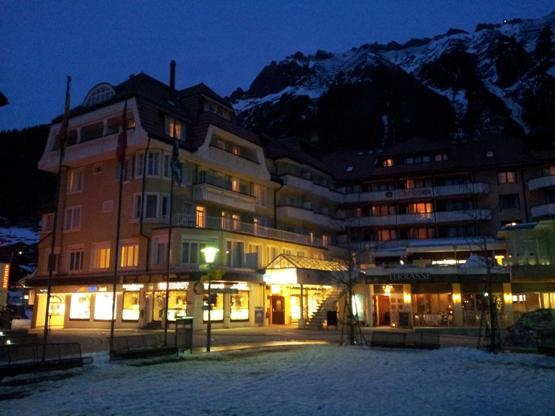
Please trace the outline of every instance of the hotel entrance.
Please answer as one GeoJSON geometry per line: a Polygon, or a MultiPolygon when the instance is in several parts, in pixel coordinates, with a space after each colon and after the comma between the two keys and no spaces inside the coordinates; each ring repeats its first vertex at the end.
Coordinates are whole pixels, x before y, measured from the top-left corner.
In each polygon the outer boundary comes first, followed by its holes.
{"type": "Polygon", "coordinates": [[[281,325],[285,324],[285,299],[283,296],[275,295],[270,296],[271,309],[270,320],[270,324],[276,324],[281,325]]]}

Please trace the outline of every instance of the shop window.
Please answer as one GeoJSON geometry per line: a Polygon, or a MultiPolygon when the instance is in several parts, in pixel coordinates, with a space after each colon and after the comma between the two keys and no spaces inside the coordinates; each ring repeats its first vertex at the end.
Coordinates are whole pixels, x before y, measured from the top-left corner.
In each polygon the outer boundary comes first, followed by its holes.
{"type": "Polygon", "coordinates": [[[78,250],[70,250],[69,255],[69,267],[68,267],[70,272],[81,271],[83,268],[84,250],[80,249],[78,250]]]}
{"type": "MultiPolygon", "coordinates": [[[[224,316],[224,298],[223,293],[211,293],[211,300],[212,308],[210,312],[210,318],[211,322],[223,322],[224,316]]],[[[204,292],[203,303],[204,309],[208,309],[208,293],[207,295],[208,288],[208,284],[204,284],[205,289],[204,292]]],[[[206,322],[208,321],[208,310],[204,310],[203,315],[203,321],[206,322]]],[[[214,284],[211,285],[214,286],[214,284]]]]}
{"type": "Polygon", "coordinates": [[[64,231],[76,231],[80,229],[81,221],[81,206],[75,206],[71,207],[67,207],[65,210],[64,221],[64,231]]]}
{"type": "Polygon", "coordinates": [[[109,243],[94,243],[92,250],[92,269],[106,269],[110,268],[110,247],[109,243]]]}
{"type": "Polygon", "coordinates": [[[231,307],[230,320],[233,321],[248,321],[249,317],[249,291],[239,291],[238,293],[230,295],[230,303],[231,307]]]}
{"type": "MultiPolygon", "coordinates": [[[[112,319],[112,308],[113,294],[108,292],[104,293],[99,292],[95,295],[94,318],[96,320],[102,320],[104,321],[112,319]]],[[[115,309],[115,314],[114,319],[117,319],[117,303],[115,309]]]]}
{"type": "Polygon", "coordinates": [[[498,183],[501,184],[511,184],[516,183],[516,172],[514,171],[501,171],[503,172],[498,172],[497,176],[498,178],[498,183]]]}
{"type": "Polygon", "coordinates": [[[82,192],[83,188],[83,169],[72,169],[68,171],[67,178],[67,193],[70,194],[75,193],[82,192]]]}
{"type": "Polygon", "coordinates": [[[174,321],[179,318],[187,316],[187,311],[186,292],[170,291],[169,295],[168,308],[168,321],[174,321]]]}
{"type": "Polygon", "coordinates": [[[69,319],[78,320],[90,320],[90,299],[91,295],[82,293],[75,293],[71,295],[70,312],[69,319]]]}
{"type": "Polygon", "coordinates": [[[136,291],[131,292],[123,292],[123,301],[122,320],[127,321],[138,321],[140,313],[139,308],[139,300],[140,292],[136,291]]]}
{"type": "Polygon", "coordinates": [[[129,244],[122,244],[120,248],[121,248],[120,259],[120,267],[125,268],[138,267],[139,251],[139,245],[136,243],[131,243],[129,244]]]}

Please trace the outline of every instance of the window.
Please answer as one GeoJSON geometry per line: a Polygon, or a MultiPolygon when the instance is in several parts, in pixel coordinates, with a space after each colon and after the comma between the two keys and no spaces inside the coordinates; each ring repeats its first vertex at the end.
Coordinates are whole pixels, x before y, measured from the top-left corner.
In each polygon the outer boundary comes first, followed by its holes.
{"type": "Polygon", "coordinates": [[[75,231],[80,229],[81,221],[81,206],[70,207],[66,208],[64,218],[64,231],[75,231]]]}
{"type": "Polygon", "coordinates": [[[248,321],[249,317],[249,291],[240,291],[237,293],[230,295],[230,307],[231,305],[230,320],[233,321],[248,321]]]}
{"type": "Polygon", "coordinates": [[[83,185],[83,169],[72,169],[68,171],[67,178],[67,193],[69,194],[81,192],[83,189],[82,185],[83,185]]]}
{"type": "Polygon", "coordinates": [[[166,264],[167,260],[167,255],[168,241],[167,236],[158,236],[153,238],[152,243],[152,265],[162,265],[166,264]]]}
{"type": "Polygon", "coordinates": [[[82,271],[83,267],[84,251],[83,249],[71,249],[69,253],[69,266],[68,268],[70,272],[81,271],[82,271]]]}
{"type": "Polygon", "coordinates": [[[123,268],[138,267],[139,251],[139,245],[136,243],[122,243],[120,249],[121,249],[120,258],[120,267],[123,268]]]}
{"type": "Polygon", "coordinates": [[[53,226],[54,214],[52,213],[46,213],[48,214],[43,214],[42,219],[42,231],[43,233],[50,232],[53,230],[53,226]]]}
{"type": "Polygon", "coordinates": [[[145,157],[143,153],[137,153],[135,156],[135,177],[142,177],[143,175],[144,169],[145,157]]]}
{"type": "Polygon", "coordinates": [[[201,250],[211,243],[210,242],[194,240],[183,240],[182,243],[181,264],[200,264],[204,263],[204,258],[201,250]]]}
{"type": "Polygon", "coordinates": [[[501,171],[503,172],[498,172],[497,176],[498,178],[498,183],[501,184],[509,184],[516,183],[516,172],[514,171],[501,171]]]}
{"type": "Polygon", "coordinates": [[[546,167],[543,169],[543,176],[555,176],[555,165],[551,165],[546,167]]]}
{"type": "Polygon", "coordinates": [[[372,216],[382,216],[395,215],[395,206],[393,205],[377,205],[371,207],[371,212],[372,216]]]}
{"type": "Polygon", "coordinates": [[[330,244],[331,239],[329,235],[323,234],[322,237],[322,244],[325,248],[326,247],[330,244]]]}
{"type": "Polygon", "coordinates": [[[231,226],[232,230],[239,230],[240,228],[240,216],[237,214],[232,214],[231,217],[231,226]]]}
{"type": "Polygon", "coordinates": [[[115,95],[115,91],[111,85],[103,83],[94,87],[87,95],[84,101],[84,106],[89,107],[107,100],[111,98],[115,95]]]}
{"type": "Polygon", "coordinates": [[[133,200],[133,206],[132,219],[138,219],[141,217],[142,205],[142,195],[140,194],[135,194],[133,200]]]}
{"type": "Polygon", "coordinates": [[[122,320],[127,321],[138,321],[140,313],[139,298],[140,292],[136,291],[129,291],[123,293],[123,299],[122,320]]]}
{"type": "MultiPolygon", "coordinates": [[[[266,247],[266,263],[268,264],[274,260],[278,255],[278,247],[273,246],[270,246],[266,247]]],[[[311,237],[313,237],[313,233],[311,233],[311,237]]]]}
{"type": "Polygon", "coordinates": [[[256,199],[256,204],[264,207],[267,206],[267,192],[266,188],[260,185],[256,184],[255,184],[253,188],[254,195],[256,199]]]}
{"type": "Polygon", "coordinates": [[[448,155],[444,153],[440,154],[436,154],[434,158],[435,161],[447,161],[448,159],[448,155]]]}
{"type": "Polygon", "coordinates": [[[244,243],[239,241],[229,241],[229,239],[226,243],[226,265],[232,267],[237,267],[239,268],[244,266],[244,243]]]}
{"type": "MultiPolygon", "coordinates": [[[[219,321],[223,321],[224,317],[224,298],[223,293],[211,293],[212,299],[210,299],[210,303],[212,307],[210,315],[210,322],[219,321]]],[[[203,309],[207,309],[209,301],[207,293],[208,285],[206,282],[204,285],[204,291],[205,295],[203,297],[203,309]]],[[[208,321],[208,310],[204,310],[203,315],[203,321],[206,322],[208,321]]],[[[214,286],[214,284],[211,285],[214,286]]]]}
{"type": "Polygon", "coordinates": [[[166,154],[164,154],[163,157],[163,166],[162,173],[164,178],[170,178],[170,155],[166,154]]]}
{"type": "Polygon", "coordinates": [[[161,196],[160,209],[161,219],[168,219],[169,217],[170,202],[170,198],[168,194],[164,194],[161,196]]]}
{"type": "Polygon", "coordinates": [[[430,187],[432,186],[432,182],[431,178],[419,178],[417,179],[408,179],[404,180],[404,185],[405,189],[410,189],[419,188],[430,187]]]}
{"type": "Polygon", "coordinates": [[[111,251],[109,243],[94,243],[92,249],[92,269],[110,269],[110,251],[111,251]]]}
{"type": "Polygon", "coordinates": [[[410,228],[409,231],[409,238],[412,239],[430,239],[434,237],[434,232],[433,228],[425,227],[418,227],[414,228],[410,228]]]}
{"type": "Polygon", "coordinates": [[[70,312],[69,319],[78,320],[90,320],[90,303],[91,295],[83,293],[75,293],[71,295],[70,312]]]}
{"type": "Polygon", "coordinates": [[[237,178],[231,178],[231,190],[235,192],[240,192],[240,188],[239,181],[237,178]]]}
{"type": "MultiPolygon", "coordinates": [[[[112,312],[113,294],[110,292],[103,293],[98,291],[95,295],[94,320],[112,320],[112,312]]],[[[114,310],[114,319],[118,318],[117,317],[117,297],[116,300],[116,304],[114,310]]]]}
{"type": "Polygon", "coordinates": [[[156,193],[146,193],[145,196],[145,218],[148,219],[153,219],[158,217],[158,194],[156,193]]]}
{"type": "Polygon", "coordinates": [[[195,211],[195,226],[198,228],[205,228],[206,226],[206,208],[201,206],[196,206],[195,211]]]}
{"type": "Polygon", "coordinates": [[[377,230],[376,234],[377,240],[382,241],[396,240],[397,236],[397,234],[395,230],[387,229],[379,229],[381,230],[377,230]]]}
{"type": "Polygon", "coordinates": [[[246,264],[248,268],[256,268],[262,266],[262,260],[261,255],[262,251],[261,249],[261,245],[249,243],[247,247],[246,264]]]}
{"type": "Polygon", "coordinates": [[[146,172],[147,176],[154,177],[159,177],[160,175],[160,153],[158,152],[149,152],[147,156],[146,168],[146,172]]]}
{"type": "Polygon", "coordinates": [[[81,134],[80,141],[81,143],[95,139],[103,136],[104,132],[104,126],[103,122],[99,122],[89,125],[85,126],[81,128],[81,134]]]}
{"type": "Polygon", "coordinates": [[[500,195],[499,198],[499,202],[500,208],[501,210],[508,209],[519,209],[520,207],[519,196],[518,194],[509,194],[507,195],[500,195]]]}
{"type": "Polygon", "coordinates": [[[180,140],[185,139],[185,124],[182,122],[170,116],[165,115],[165,133],[172,138],[176,138],[180,140]]]}
{"type": "Polygon", "coordinates": [[[433,212],[432,207],[432,203],[430,202],[422,202],[420,203],[412,203],[408,205],[408,212],[411,214],[422,214],[431,213],[433,212]]]}
{"type": "Polygon", "coordinates": [[[104,213],[108,213],[112,212],[113,208],[113,200],[107,200],[102,202],[102,212],[104,213]]]}
{"type": "MultiPolygon", "coordinates": [[[[133,179],[134,166],[133,165],[134,161],[133,158],[127,158],[124,163],[123,166],[123,172],[122,181],[127,182],[133,179]]],[[[116,175],[115,179],[119,181],[120,177],[120,172],[121,166],[118,162],[118,164],[116,168],[116,175]]]]}

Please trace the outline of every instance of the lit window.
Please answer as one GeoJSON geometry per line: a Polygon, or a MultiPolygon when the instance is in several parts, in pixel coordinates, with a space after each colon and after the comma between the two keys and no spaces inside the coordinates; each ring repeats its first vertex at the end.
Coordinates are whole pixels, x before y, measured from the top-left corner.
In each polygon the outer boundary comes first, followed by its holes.
{"type": "Polygon", "coordinates": [[[138,267],[138,262],[139,246],[135,242],[130,244],[121,244],[120,264],[120,268],[138,267]]]}
{"type": "Polygon", "coordinates": [[[176,138],[180,140],[185,138],[185,125],[181,121],[169,116],[165,116],[165,133],[172,138],[176,138]]]}
{"type": "Polygon", "coordinates": [[[376,231],[377,240],[382,241],[396,240],[396,232],[395,230],[385,229],[381,229],[376,231]]]}
{"type": "MultiPolygon", "coordinates": [[[[95,295],[94,318],[96,320],[112,320],[112,313],[113,293],[107,293],[97,292],[95,295]]],[[[114,309],[114,318],[117,318],[117,296],[116,298],[116,306],[114,309]]]]}
{"type": "Polygon", "coordinates": [[[230,295],[230,304],[231,308],[230,319],[232,321],[248,321],[249,317],[249,291],[240,291],[237,293],[230,295]]]}
{"type": "Polygon", "coordinates": [[[432,207],[432,203],[428,202],[422,202],[420,203],[415,203],[409,204],[408,209],[409,207],[409,213],[414,214],[422,214],[431,213],[433,212],[432,207]]]}
{"type": "Polygon", "coordinates": [[[231,190],[235,192],[240,192],[240,183],[238,179],[236,178],[232,178],[231,181],[231,190]]]}
{"type": "Polygon", "coordinates": [[[135,291],[123,292],[123,299],[122,320],[127,321],[138,321],[140,313],[139,306],[139,298],[140,292],[135,291]]]}
{"type": "Polygon", "coordinates": [[[186,240],[182,241],[181,264],[199,264],[204,263],[204,258],[201,250],[209,245],[216,244],[207,241],[186,240]]]}
{"type": "Polygon", "coordinates": [[[383,161],[383,167],[390,167],[394,166],[394,162],[393,159],[386,159],[384,160],[383,161]]]}
{"type": "Polygon", "coordinates": [[[195,226],[198,228],[205,228],[206,226],[206,208],[201,206],[196,206],[195,213],[195,226]]]}
{"type": "Polygon", "coordinates": [[[110,269],[110,251],[111,251],[109,243],[94,243],[92,250],[92,269],[110,269]]]}
{"type": "Polygon", "coordinates": [[[498,183],[501,184],[509,184],[516,183],[516,172],[514,171],[501,171],[503,172],[498,172],[497,177],[498,175],[498,183]]]}
{"type": "Polygon", "coordinates": [[[90,107],[94,105],[105,101],[111,98],[115,95],[115,91],[113,87],[105,82],[94,87],[87,95],[84,101],[84,106],[90,107]]]}

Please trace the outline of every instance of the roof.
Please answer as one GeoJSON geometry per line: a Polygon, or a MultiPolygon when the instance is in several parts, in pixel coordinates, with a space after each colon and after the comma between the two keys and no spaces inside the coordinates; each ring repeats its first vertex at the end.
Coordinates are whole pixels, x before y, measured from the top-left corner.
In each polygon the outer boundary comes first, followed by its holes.
{"type": "Polygon", "coordinates": [[[276,269],[291,268],[308,270],[331,271],[335,271],[340,272],[347,271],[347,267],[341,263],[334,261],[322,260],[286,254],[279,254],[265,269],[276,269]]]}
{"type": "Polygon", "coordinates": [[[283,158],[288,158],[296,161],[300,163],[309,165],[327,174],[331,173],[325,163],[319,158],[313,156],[305,150],[306,145],[300,137],[292,136],[269,141],[265,147],[265,155],[271,159],[275,160],[283,158]]]}

